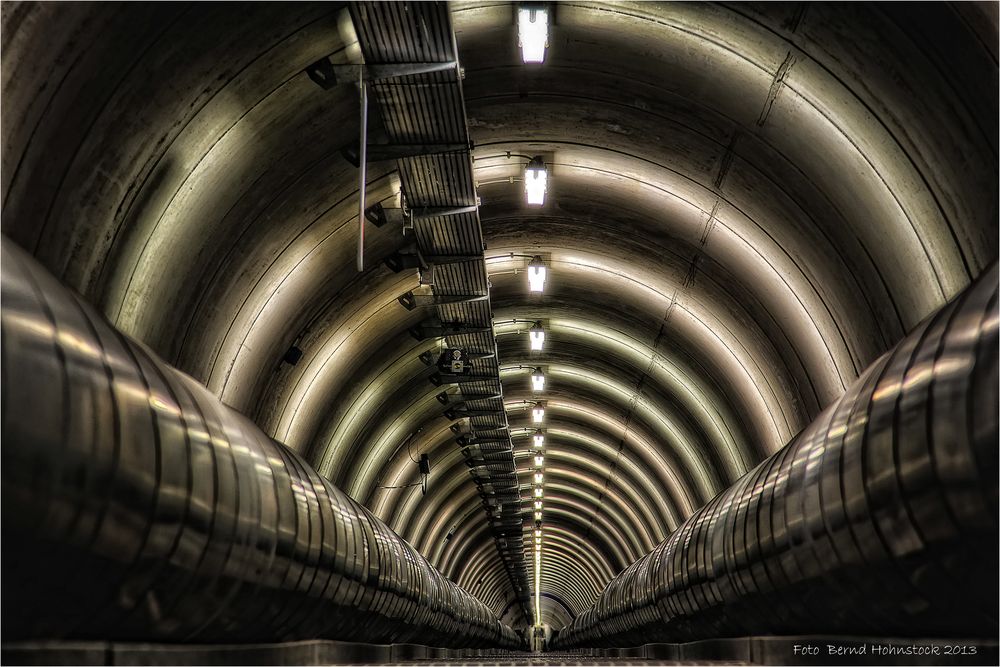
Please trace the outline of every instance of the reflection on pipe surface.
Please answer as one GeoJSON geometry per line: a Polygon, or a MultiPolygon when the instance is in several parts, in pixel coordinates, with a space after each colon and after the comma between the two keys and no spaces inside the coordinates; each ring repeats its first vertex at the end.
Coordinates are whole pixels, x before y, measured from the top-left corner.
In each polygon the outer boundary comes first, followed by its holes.
{"type": "Polygon", "coordinates": [[[119,332],[5,237],[2,244],[2,355],[3,630],[5,639],[58,638],[231,642],[327,638],[378,643],[408,642],[448,647],[520,647],[520,638],[475,597],[453,584],[367,510],[324,479],[292,451],[267,437],[252,422],[225,406],[198,383],[162,362],[149,350],[119,332]]]}
{"type": "Polygon", "coordinates": [[[871,365],[843,396],[792,441],[690,517],[670,537],[611,581],[595,604],[555,637],[553,647],[626,646],[727,636],[815,634],[995,637],[997,632],[998,378],[997,268],[995,263],[974,285],[911,332],[898,346],[871,365]]]}

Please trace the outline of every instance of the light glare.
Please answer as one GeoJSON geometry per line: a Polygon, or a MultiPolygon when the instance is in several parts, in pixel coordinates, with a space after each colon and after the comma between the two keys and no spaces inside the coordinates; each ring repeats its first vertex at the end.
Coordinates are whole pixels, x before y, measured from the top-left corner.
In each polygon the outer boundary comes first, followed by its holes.
{"type": "Polygon", "coordinates": [[[545,384],[545,377],[540,369],[536,369],[531,377],[532,385],[532,389],[535,391],[543,391],[545,384]]]}
{"type": "Polygon", "coordinates": [[[519,42],[522,52],[523,63],[543,63],[547,46],[548,16],[547,9],[530,9],[524,8],[519,10],[518,19],[518,28],[519,42]]]}
{"type": "Polygon", "coordinates": [[[535,166],[534,163],[526,168],[524,177],[525,181],[525,190],[528,205],[537,206],[543,205],[545,197],[547,185],[547,172],[544,165],[535,166]]]}
{"type": "Polygon", "coordinates": [[[527,271],[530,292],[542,292],[544,288],[544,284],[546,279],[546,267],[543,265],[529,265],[527,271]]]}
{"type": "Polygon", "coordinates": [[[531,351],[539,351],[543,349],[545,334],[544,330],[540,326],[535,326],[529,331],[531,351]]]}

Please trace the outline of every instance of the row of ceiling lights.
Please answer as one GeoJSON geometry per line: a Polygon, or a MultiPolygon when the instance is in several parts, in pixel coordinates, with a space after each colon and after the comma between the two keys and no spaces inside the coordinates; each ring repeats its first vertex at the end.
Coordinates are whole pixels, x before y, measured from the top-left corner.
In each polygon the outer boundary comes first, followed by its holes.
{"type": "MultiPolygon", "coordinates": [[[[543,63],[545,55],[545,50],[548,45],[548,10],[543,7],[533,7],[523,4],[518,11],[518,35],[524,64],[543,63]]],[[[525,170],[524,179],[527,205],[532,206],[540,206],[544,204],[548,176],[544,161],[539,155],[530,160],[525,170]]]]}
{"type": "MultiPolygon", "coordinates": [[[[544,448],[545,438],[543,430],[539,426],[533,435],[534,481],[534,527],[535,593],[535,625],[541,627],[540,590],[542,536],[544,464],[545,456],[544,448]]],[[[543,292],[547,270],[540,257],[535,256],[528,267],[529,292],[543,292]]],[[[545,333],[540,323],[536,323],[529,331],[530,349],[537,352],[543,349],[545,333]]],[[[532,391],[537,392],[543,391],[545,386],[545,376],[540,368],[535,368],[531,375],[532,391]]],[[[545,416],[545,408],[541,402],[536,402],[531,410],[532,422],[537,425],[543,423],[545,416]]]]}
{"type": "MultiPolygon", "coordinates": [[[[544,450],[545,434],[539,426],[533,434],[534,482],[534,552],[535,574],[535,626],[541,626],[540,591],[542,536],[544,462],[544,450]]],[[[518,35],[524,63],[543,63],[548,42],[548,12],[546,8],[521,5],[518,11],[518,35]]],[[[548,178],[547,170],[543,160],[539,155],[530,160],[525,169],[524,177],[526,202],[529,206],[540,206],[544,204],[548,178]]],[[[546,267],[538,256],[528,265],[529,292],[543,292],[546,276],[546,267]]],[[[540,323],[536,323],[529,331],[530,350],[539,351],[543,349],[545,333],[540,323]]],[[[532,391],[539,392],[544,391],[545,377],[540,368],[535,368],[531,375],[532,391]]],[[[544,404],[537,401],[531,411],[533,424],[541,424],[545,416],[544,404]]]]}
{"type": "MultiPolygon", "coordinates": [[[[543,487],[545,451],[544,452],[545,436],[542,428],[537,428],[532,438],[533,442],[534,471],[533,475],[534,485],[534,550],[535,572],[535,626],[541,626],[540,591],[542,537],[543,533],[542,526],[544,491],[543,487]]],[[[537,425],[544,420],[545,413],[544,406],[540,403],[536,403],[532,410],[532,421],[537,425]]],[[[535,369],[540,374],[540,369],[535,369]]]]}

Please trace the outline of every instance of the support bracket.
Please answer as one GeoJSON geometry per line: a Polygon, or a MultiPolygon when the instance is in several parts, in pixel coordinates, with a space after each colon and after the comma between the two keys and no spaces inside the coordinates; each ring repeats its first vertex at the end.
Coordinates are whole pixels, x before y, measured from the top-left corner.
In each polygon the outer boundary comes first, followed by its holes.
{"type": "MultiPolygon", "coordinates": [[[[389,144],[369,144],[367,148],[367,162],[388,161],[447,153],[472,151],[473,143],[468,144],[460,143],[389,144]]],[[[359,166],[359,152],[357,146],[351,146],[341,149],[342,156],[356,167],[359,166]]]]}
{"type": "Polygon", "coordinates": [[[423,294],[415,294],[412,290],[398,297],[397,301],[408,310],[412,310],[418,307],[423,307],[484,301],[488,299],[489,295],[445,295],[423,294]]]}
{"type": "Polygon", "coordinates": [[[326,91],[340,84],[356,81],[362,77],[367,81],[383,81],[400,77],[450,70],[454,70],[460,75],[457,61],[392,63],[364,65],[358,64],[333,64],[328,57],[324,57],[308,66],[305,71],[311,80],[326,91]]]}
{"type": "Polygon", "coordinates": [[[414,209],[411,213],[411,218],[415,221],[425,220],[440,217],[448,217],[476,212],[478,209],[478,205],[470,205],[466,206],[440,207],[423,207],[419,209],[414,209]]]}
{"type": "Polygon", "coordinates": [[[377,203],[365,209],[365,218],[377,227],[382,227],[388,224],[402,224],[406,219],[402,208],[385,208],[381,203],[377,203]]]}
{"type": "Polygon", "coordinates": [[[451,408],[444,412],[444,414],[449,420],[453,420],[465,418],[477,417],[498,416],[503,414],[503,410],[466,410],[451,408]]]}
{"type": "Polygon", "coordinates": [[[406,269],[418,268],[427,270],[432,274],[434,266],[476,261],[483,261],[483,255],[424,255],[415,250],[414,252],[396,252],[386,258],[384,262],[389,269],[396,273],[406,269]]]}
{"type": "Polygon", "coordinates": [[[462,375],[447,373],[434,373],[429,379],[434,386],[439,386],[443,384],[461,384],[473,382],[488,381],[496,377],[492,375],[462,375]]]}
{"type": "MultiPolygon", "coordinates": [[[[449,336],[469,334],[489,333],[492,328],[470,325],[458,322],[448,323],[432,322],[427,324],[421,324],[411,328],[409,332],[412,337],[419,341],[431,338],[443,338],[449,336]]],[[[470,359],[495,357],[495,353],[476,353],[468,355],[470,359]]]]}

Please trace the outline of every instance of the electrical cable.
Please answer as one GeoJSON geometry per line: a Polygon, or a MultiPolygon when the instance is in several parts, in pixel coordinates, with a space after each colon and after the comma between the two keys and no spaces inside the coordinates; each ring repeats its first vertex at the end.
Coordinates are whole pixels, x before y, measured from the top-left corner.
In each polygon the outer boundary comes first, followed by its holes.
{"type": "Polygon", "coordinates": [[[419,463],[418,460],[413,457],[411,449],[411,444],[413,439],[417,434],[421,432],[422,428],[418,428],[417,430],[410,434],[406,441],[406,445],[407,451],[408,456],[413,463],[419,463]]]}
{"type": "MultiPolygon", "coordinates": [[[[377,483],[382,481],[381,476],[375,486],[375,488],[384,489],[392,489],[409,488],[417,486],[422,486],[424,495],[426,492],[427,475],[421,474],[422,480],[414,483],[399,485],[384,485],[377,483]]],[[[408,457],[412,462],[419,465],[419,461],[413,457],[411,446],[412,441],[416,435],[423,431],[421,426],[408,435],[404,443],[408,457]]]]}
{"type": "Polygon", "coordinates": [[[488,160],[502,158],[508,159],[513,158],[520,158],[528,160],[530,162],[536,157],[523,154],[515,153],[508,151],[486,156],[477,156],[475,161],[479,162],[484,160],[488,160]]]}
{"type": "MultiPolygon", "coordinates": [[[[401,485],[392,485],[388,486],[382,485],[377,485],[376,488],[385,489],[393,489],[410,488],[418,486],[423,486],[426,488],[425,479],[424,481],[401,485]]],[[[427,476],[422,475],[423,478],[427,476]]]]}

